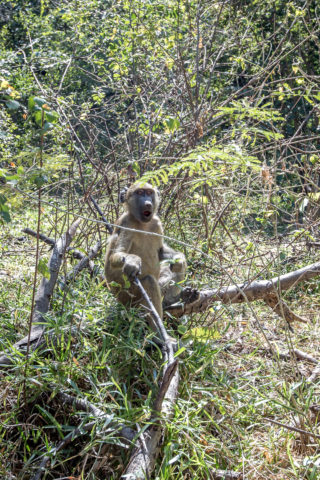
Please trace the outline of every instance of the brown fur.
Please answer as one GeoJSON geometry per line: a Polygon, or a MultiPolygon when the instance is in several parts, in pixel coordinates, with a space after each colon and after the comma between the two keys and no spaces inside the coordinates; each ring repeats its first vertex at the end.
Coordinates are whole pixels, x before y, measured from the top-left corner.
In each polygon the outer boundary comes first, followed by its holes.
{"type": "MultiPolygon", "coordinates": [[[[137,286],[131,283],[130,288],[125,288],[126,276],[132,281],[137,274],[140,280],[161,318],[162,318],[162,294],[165,295],[164,304],[172,303],[178,299],[180,291],[176,284],[184,279],[186,268],[186,263],[184,255],[171,249],[164,244],[161,236],[148,235],[144,232],[151,232],[163,235],[162,225],[157,213],[159,200],[158,193],[150,184],[138,185],[132,187],[127,191],[125,199],[127,210],[117,221],[118,226],[133,229],[139,231],[132,231],[116,228],[114,233],[111,237],[107,249],[105,267],[105,275],[110,288],[121,303],[134,305],[139,304],[146,305],[137,286]],[[140,219],[141,210],[147,204],[150,209],[150,198],[152,198],[152,213],[148,219],[144,221],[140,219]],[[144,190],[146,197],[137,194],[144,190]],[[160,266],[160,260],[165,260],[164,264],[160,266]],[[116,282],[119,286],[114,286],[111,282],[116,282]],[[147,196],[152,191],[152,195],[147,196]]],[[[152,329],[156,329],[150,314],[148,319],[152,329]]]]}

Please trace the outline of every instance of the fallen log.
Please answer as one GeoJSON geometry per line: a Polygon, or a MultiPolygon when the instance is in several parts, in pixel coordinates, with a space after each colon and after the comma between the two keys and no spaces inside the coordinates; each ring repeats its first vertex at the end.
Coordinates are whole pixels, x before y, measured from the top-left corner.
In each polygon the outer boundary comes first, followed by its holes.
{"type": "Polygon", "coordinates": [[[71,242],[82,219],[78,219],[72,224],[67,232],[60,237],[54,245],[48,264],[49,278],[43,277],[36,293],[33,313],[32,318],[32,325],[30,335],[28,335],[14,344],[12,348],[12,353],[7,353],[0,356],[0,365],[10,365],[13,363],[12,358],[16,350],[21,351],[26,351],[28,344],[33,350],[37,347],[43,336],[45,329],[45,320],[44,315],[48,312],[50,300],[52,296],[58,277],[59,272],[65,253],[71,242]]]}
{"type": "MultiPolygon", "coordinates": [[[[320,261],[292,272],[275,277],[269,280],[255,280],[251,282],[222,287],[215,289],[209,289],[198,291],[198,297],[195,301],[176,304],[170,306],[166,308],[166,312],[168,312],[175,317],[179,317],[185,314],[189,314],[193,313],[202,312],[208,309],[212,303],[220,301],[225,304],[249,302],[257,300],[262,300],[266,301],[268,297],[276,295],[279,301],[279,294],[283,291],[287,290],[301,282],[315,277],[320,275],[320,261]]],[[[185,289],[186,297],[190,289],[185,289]]],[[[298,318],[288,318],[288,321],[293,320],[298,318]]]]}

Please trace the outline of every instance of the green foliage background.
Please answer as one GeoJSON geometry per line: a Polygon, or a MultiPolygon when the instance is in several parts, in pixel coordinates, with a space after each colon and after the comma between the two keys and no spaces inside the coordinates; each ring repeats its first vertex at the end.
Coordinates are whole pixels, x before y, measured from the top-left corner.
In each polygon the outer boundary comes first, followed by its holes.
{"type": "MultiPolygon", "coordinates": [[[[86,253],[97,239],[106,242],[105,228],[98,221],[88,197],[94,195],[111,224],[119,214],[118,195],[122,187],[141,177],[159,186],[162,194],[160,213],[172,246],[184,250],[188,259],[190,284],[213,286],[275,275],[314,261],[319,234],[320,167],[319,146],[320,63],[319,50],[320,10],[317,0],[232,0],[228,1],[202,0],[64,0],[1,1],[0,12],[0,220],[2,224],[0,273],[9,278],[0,298],[3,350],[27,330],[35,254],[32,241],[16,255],[10,247],[26,225],[35,226],[40,215],[41,231],[57,238],[78,214],[85,218],[75,245],[86,253]]],[[[181,394],[174,421],[162,448],[163,461],[158,464],[155,478],[210,478],[214,469],[227,468],[247,472],[249,478],[267,478],[273,468],[272,478],[317,478],[317,448],[294,450],[290,437],[283,435],[277,452],[277,433],[258,429],[262,417],[299,413],[307,429],[308,410],[314,390],[307,399],[296,378],[265,357],[256,357],[248,350],[243,360],[257,385],[245,376],[231,376],[228,361],[237,368],[237,356],[225,358],[221,352],[237,343],[237,333],[244,317],[251,329],[242,328],[245,339],[254,351],[259,350],[261,338],[253,341],[252,324],[260,314],[219,306],[202,316],[185,320],[179,331],[191,332],[192,348],[186,354],[181,394]],[[257,368],[272,386],[272,394],[255,373],[257,368]],[[268,447],[255,447],[255,437],[267,438],[268,447]],[[208,328],[213,330],[206,343],[202,334],[208,328]]],[[[48,320],[52,329],[63,329],[72,321],[87,323],[81,339],[70,337],[50,351],[54,362],[39,357],[30,362],[26,383],[21,381],[24,360],[9,381],[17,406],[4,412],[3,424],[27,422],[21,413],[22,392],[28,390],[35,399],[44,385],[67,385],[70,393],[84,395],[108,409],[113,407],[122,422],[146,421],[149,411],[154,383],[150,382],[151,356],[146,352],[141,326],[134,314],[116,310],[111,323],[102,326],[106,306],[116,308],[104,290],[85,275],[65,294],[57,291],[48,320]],[[36,385],[39,370],[42,386],[36,385]],[[136,387],[128,392],[127,383],[136,387]]],[[[14,478],[28,478],[38,458],[57,440],[53,432],[48,436],[43,418],[24,431],[23,440],[15,445],[18,430],[0,429],[6,448],[3,470],[17,457],[14,478]]],[[[53,475],[57,477],[71,473],[82,478],[120,478],[118,469],[111,452],[109,457],[112,473],[91,473],[82,459],[64,464],[59,456],[53,475]]],[[[45,424],[70,426],[70,415],[56,417],[52,405],[45,424]]],[[[310,284],[303,293],[314,295],[310,309],[318,306],[318,285],[310,284]]],[[[82,449],[90,454],[106,440],[92,438],[82,449]]],[[[37,270],[46,275],[47,251],[42,248],[37,270]]],[[[301,331],[295,342],[318,337],[315,331],[301,331]]],[[[289,301],[296,302],[295,291],[287,293],[289,301]]],[[[292,346],[285,333],[281,341],[292,346]]]]}

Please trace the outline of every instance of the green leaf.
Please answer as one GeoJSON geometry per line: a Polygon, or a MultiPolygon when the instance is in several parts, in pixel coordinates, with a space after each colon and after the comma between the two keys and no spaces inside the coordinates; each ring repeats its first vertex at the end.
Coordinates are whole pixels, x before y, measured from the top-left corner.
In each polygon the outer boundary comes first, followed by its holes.
{"type": "Polygon", "coordinates": [[[3,222],[3,221],[7,223],[11,222],[11,220],[10,213],[8,211],[4,211],[0,205],[0,220],[2,224],[3,222]]]}
{"type": "Polygon", "coordinates": [[[35,112],[34,117],[35,121],[38,126],[42,127],[42,126],[44,119],[44,115],[42,110],[39,110],[35,112]]]}
{"type": "Polygon", "coordinates": [[[30,179],[32,183],[33,183],[39,188],[49,181],[47,176],[43,171],[37,170],[30,175],[30,179]]]}
{"type": "Polygon", "coordinates": [[[7,198],[4,195],[0,194],[0,223],[7,222],[5,223],[9,223],[11,220],[11,219],[8,206],[4,204],[7,202],[7,198]]]}
{"type": "Polygon", "coordinates": [[[45,117],[47,121],[53,123],[57,122],[59,118],[59,114],[58,113],[54,111],[50,111],[45,113],[45,117]]]}
{"type": "Polygon", "coordinates": [[[32,96],[33,97],[29,97],[28,102],[28,109],[32,111],[34,109],[35,105],[34,97],[32,96]]]}
{"type": "Polygon", "coordinates": [[[208,327],[197,327],[190,330],[187,334],[187,336],[192,338],[195,339],[200,342],[205,343],[211,340],[215,340],[221,338],[221,337],[220,333],[216,330],[212,328],[208,327]]]}
{"type": "Polygon", "coordinates": [[[44,106],[43,105],[47,103],[47,101],[42,97],[33,97],[34,103],[40,107],[44,106]]]}
{"type": "Polygon", "coordinates": [[[166,119],[164,123],[165,125],[165,129],[166,133],[171,133],[178,129],[180,125],[180,122],[178,118],[168,118],[170,119],[166,119]]]}
{"type": "Polygon", "coordinates": [[[177,329],[179,334],[182,335],[184,335],[187,331],[187,329],[188,331],[187,326],[183,325],[179,325],[177,329]]]}
{"type": "Polygon", "coordinates": [[[175,358],[181,355],[186,349],[186,347],[181,347],[174,355],[175,358]]]}
{"type": "Polygon", "coordinates": [[[54,125],[53,124],[46,121],[43,126],[42,132],[45,133],[53,129],[54,127],[54,125]]]}
{"type": "Polygon", "coordinates": [[[39,273],[43,275],[45,278],[49,279],[50,277],[50,272],[47,265],[47,261],[44,259],[40,259],[38,263],[37,269],[39,273]]]}
{"type": "Polygon", "coordinates": [[[37,407],[40,412],[45,420],[47,421],[49,425],[54,425],[58,431],[59,434],[62,440],[64,437],[60,423],[59,423],[51,413],[39,405],[37,407]]]}
{"type": "Polygon", "coordinates": [[[21,106],[20,103],[14,100],[8,100],[10,101],[6,101],[6,105],[8,109],[14,111],[14,110],[18,110],[20,107],[21,106]]]}

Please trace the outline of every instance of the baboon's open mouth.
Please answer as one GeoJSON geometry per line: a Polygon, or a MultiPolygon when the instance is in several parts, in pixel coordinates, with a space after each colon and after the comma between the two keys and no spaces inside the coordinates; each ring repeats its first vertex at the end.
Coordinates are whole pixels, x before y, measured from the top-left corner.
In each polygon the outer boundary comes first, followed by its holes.
{"type": "Polygon", "coordinates": [[[143,212],[144,216],[148,218],[151,214],[151,211],[145,211],[143,212]]]}

